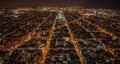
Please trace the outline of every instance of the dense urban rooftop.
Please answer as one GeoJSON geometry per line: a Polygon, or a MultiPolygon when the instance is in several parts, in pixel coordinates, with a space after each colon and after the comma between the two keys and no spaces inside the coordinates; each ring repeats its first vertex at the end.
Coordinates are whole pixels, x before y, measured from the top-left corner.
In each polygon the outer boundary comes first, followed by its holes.
{"type": "Polygon", "coordinates": [[[7,9],[0,9],[0,64],[120,64],[120,13],[119,15],[120,10],[104,9],[90,9],[70,8],[61,8],[53,7],[49,8],[42,7],[44,8],[27,8],[7,9]]]}

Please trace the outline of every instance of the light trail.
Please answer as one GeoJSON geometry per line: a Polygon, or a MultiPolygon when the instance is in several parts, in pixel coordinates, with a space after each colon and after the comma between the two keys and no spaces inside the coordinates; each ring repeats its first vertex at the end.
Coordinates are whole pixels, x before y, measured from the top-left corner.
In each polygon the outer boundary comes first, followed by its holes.
{"type": "MultiPolygon", "coordinates": [[[[91,22],[91,21],[86,20],[84,19],[88,17],[86,16],[81,17],[86,21],[87,21],[88,24],[91,24],[95,26],[95,28],[96,26],[98,30],[105,33],[106,34],[110,35],[113,39],[119,39],[119,37],[113,33],[106,30],[107,29],[102,28],[99,26],[91,22]]],[[[82,18],[80,17],[77,19],[75,20],[80,20],[82,18]]]]}
{"type": "Polygon", "coordinates": [[[68,24],[66,19],[65,18],[64,16],[65,23],[69,31],[70,37],[71,35],[71,40],[73,43],[75,51],[76,51],[79,58],[79,62],[80,60],[81,64],[85,64],[84,63],[83,55],[81,49],[78,49],[78,47],[76,43],[77,43],[76,38],[75,40],[74,36],[71,31],[68,24]]]}
{"type": "MultiPolygon", "coordinates": [[[[102,45],[103,49],[103,50],[107,51],[113,55],[114,55],[114,53],[113,49],[110,48],[103,43],[100,39],[96,38],[94,34],[91,32],[90,33],[90,35],[94,38],[102,45]]],[[[82,28],[88,32],[89,32],[89,30],[82,25],[82,28]]]]}
{"type": "Polygon", "coordinates": [[[90,21],[84,19],[84,17],[82,18],[89,24],[91,24],[95,26],[96,28],[97,26],[97,28],[100,32],[104,32],[104,33],[109,35],[114,39],[118,39],[119,37],[113,33],[106,30],[107,29],[102,28],[98,25],[95,24],[90,21]]]}
{"type": "MultiPolygon", "coordinates": [[[[86,22],[87,21],[88,24],[91,24],[95,26],[96,28],[97,26],[97,28],[99,31],[109,35],[114,39],[117,39],[120,38],[113,33],[109,32],[106,30],[97,25],[96,25],[93,23],[91,23],[91,22],[84,19],[85,17],[84,15],[83,18],[86,22]]],[[[95,37],[96,36],[92,33],[90,33],[92,37],[96,38],[99,43],[102,45],[104,50],[107,51],[113,55],[115,55],[114,50],[115,49],[110,48],[104,44],[101,40],[95,37]]],[[[81,27],[84,29],[88,32],[90,31],[88,30],[83,26],[81,27]]],[[[79,18],[76,20],[80,20],[82,18],[79,18]]]]}
{"type": "Polygon", "coordinates": [[[50,32],[49,39],[48,37],[47,43],[44,50],[43,49],[42,56],[40,64],[45,64],[46,59],[46,55],[47,55],[50,48],[51,41],[53,33],[54,33],[55,25],[57,21],[57,15],[56,17],[53,24],[52,29],[50,32]]]}
{"type": "Polygon", "coordinates": [[[32,39],[34,35],[34,31],[38,29],[39,27],[40,26],[45,23],[45,21],[50,17],[48,16],[42,23],[38,24],[39,25],[35,28],[34,29],[32,32],[30,32],[26,35],[19,39],[19,40],[13,43],[17,43],[15,45],[10,48],[10,56],[14,51],[15,50],[24,42],[27,42],[31,40],[32,39]]]}

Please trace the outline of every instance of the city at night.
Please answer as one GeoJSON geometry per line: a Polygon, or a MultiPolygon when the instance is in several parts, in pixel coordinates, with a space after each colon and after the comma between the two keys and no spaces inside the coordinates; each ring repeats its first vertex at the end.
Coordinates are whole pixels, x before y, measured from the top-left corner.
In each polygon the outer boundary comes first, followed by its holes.
{"type": "Polygon", "coordinates": [[[120,6],[119,1],[111,0],[0,0],[0,64],[120,64],[120,6]]]}

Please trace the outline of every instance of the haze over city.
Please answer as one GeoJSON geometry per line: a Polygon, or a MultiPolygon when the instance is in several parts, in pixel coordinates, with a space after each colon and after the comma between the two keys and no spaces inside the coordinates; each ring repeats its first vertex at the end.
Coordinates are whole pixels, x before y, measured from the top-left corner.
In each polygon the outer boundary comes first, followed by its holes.
{"type": "Polygon", "coordinates": [[[54,7],[73,7],[88,8],[113,8],[117,9],[120,8],[119,0],[1,0],[0,3],[0,7],[40,7],[38,6],[42,7],[40,6],[54,7]]]}

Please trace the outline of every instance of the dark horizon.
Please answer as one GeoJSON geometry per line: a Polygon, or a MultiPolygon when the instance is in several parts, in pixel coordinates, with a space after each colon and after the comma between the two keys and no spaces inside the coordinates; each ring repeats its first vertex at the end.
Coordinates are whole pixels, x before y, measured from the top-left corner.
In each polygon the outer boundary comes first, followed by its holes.
{"type": "Polygon", "coordinates": [[[92,1],[86,0],[58,0],[60,1],[56,0],[18,0],[20,1],[16,0],[1,0],[0,4],[0,8],[9,7],[14,7],[12,8],[17,7],[45,7],[43,6],[50,7],[73,7],[88,8],[106,8],[115,9],[119,9],[120,7],[119,1],[117,0],[118,1],[110,0],[90,0],[92,1]]]}

